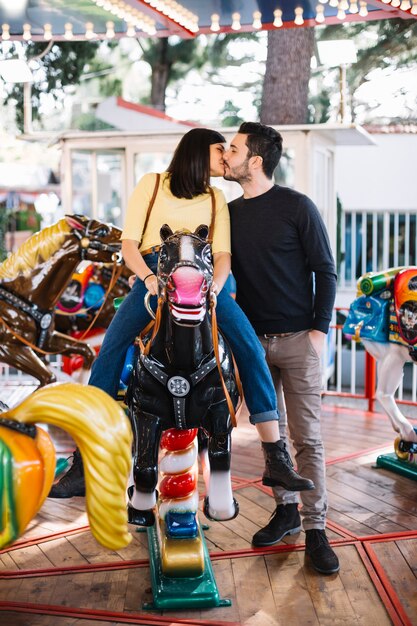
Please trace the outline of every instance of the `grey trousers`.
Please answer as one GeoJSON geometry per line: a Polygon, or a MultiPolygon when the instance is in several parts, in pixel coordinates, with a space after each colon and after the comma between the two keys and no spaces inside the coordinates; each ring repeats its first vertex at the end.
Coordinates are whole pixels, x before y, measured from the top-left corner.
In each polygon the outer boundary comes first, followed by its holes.
{"type": "Polygon", "coordinates": [[[320,422],[321,402],[321,390],[322,386],[320,360],[309,338],[309,331],[301,331],[282,337],[267,338],[260,336],[275,385],[280,416],[279,425],[281,438],[288,444],[288,430],[294,445],[297,470],[301,475],[314,481],[316,489],[299,493],[287,491],[279,487],[272,488],[277,504],[286,504],[299,502],[299,494],[303,505],[301,512],[303,517],[303,526],[305,530],[315,528],[322,529],[326,526],[327,497],[325,477],[325,461],[320,422]]]}

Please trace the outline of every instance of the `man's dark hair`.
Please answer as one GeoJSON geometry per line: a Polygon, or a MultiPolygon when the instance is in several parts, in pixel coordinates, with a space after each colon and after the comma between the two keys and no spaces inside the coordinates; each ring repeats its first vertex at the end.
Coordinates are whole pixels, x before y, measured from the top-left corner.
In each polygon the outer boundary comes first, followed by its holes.
{"type": "Polygon", "coordinates": [[[196,196],[207,192],[210,180],[210,145],[217,143],[225,143],[225,137],[216,131],[204,128],[194,128],[184,135],[177,146],[170,164],[167,169],[170,175],[170,188],[173,195],[179,198],[185,198],[190,199],[196,196]]]}
{"type": "Polygon", "coordinates": [[[248,135],[246,142],[248,149],[248,157],[257,156],[261,156],[263,160],[262,168],[264,173],[268,178],[272,178],[274,171],[278,164],[282,154],[282,146],[283,142],[281,134],[273,128],[260,123],[250,122],[243,122],[239,128],[238,133],[244,134],[248,135]]]}

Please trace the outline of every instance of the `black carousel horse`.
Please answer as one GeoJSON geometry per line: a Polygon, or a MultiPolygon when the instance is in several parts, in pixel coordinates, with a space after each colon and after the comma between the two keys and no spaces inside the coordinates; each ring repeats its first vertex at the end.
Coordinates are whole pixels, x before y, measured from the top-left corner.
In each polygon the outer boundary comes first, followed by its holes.
{"type": "Polygon", "coordinates": [[[158,522],[163,521],[164,532],[172,536],[192,536],[194,524],[190,520],[197,511],[198,499],[192,495],[195,485],[197,446],[192,440],[198,428],[207,436],[208,448],[203,456],[204,477],[207,483],[204,511],[208,518],[224,520],[235,518],[239,508],[233,497],[230,479],[231,432],[235,418],[234,411],[240,398],[231,351],[218,331],[215,319],[215,295],[210,293],[213,276],[212,255],[207,226],[201,225],[194,232],[180,231],[174,232],[165,224],[161,229],[161,246],[158,268],[159,297],[155,325],[141,344],[140,354],[135,364],[126,395],[126,399],[134,432],[134,455],[128,508],[129,522],[150,527],[155,521],[153,510],[157,500],[158,458],[161,439],[166,452],[160,462],[160,468],[165,474],[159,485],[158,522]],[[178,458],[174,454],[180,447],[174,442],[175,434],[186,441],[178,458]],[[181,514],[188,515],[189,528],[182,533],[181,514]],[[179,473],[174,477],[176,467],[179,473]]]}

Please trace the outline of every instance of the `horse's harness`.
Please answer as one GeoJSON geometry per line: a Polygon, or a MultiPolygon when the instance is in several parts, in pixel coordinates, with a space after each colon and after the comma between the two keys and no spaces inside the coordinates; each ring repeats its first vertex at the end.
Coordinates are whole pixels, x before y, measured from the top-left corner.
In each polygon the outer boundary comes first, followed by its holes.
{"type": "Polygon", "coordinates": [[[0,299],[10,304],[19,310],[29,315],[36,323],[38,330],[38,335],[36,343],[36,347],[42,349],[49,334],[49,330],[53,320],[53,310],[46,311],[41,309],[35,304],[27,301],[4,288],[5,287],[0,286],[0,299]]]}
{"type": "MultiPolygon", "coordinates": [[[[52,352],[45,351],[43,348],[50,334],[50,330],[54,317],[54,309],[46,310],[40,309],[38,305],[32,303],[0,286],[0,300],[4,301],[30,316],[35,321],[38,331],[37,339],[35,344],[18,335],[2,318],[1,321],[12,334],[16,338],[36,351],[45,354],[55,354],[52,352]]],[[[72,233],[80,241],[81,251],[81,260],[85,260],[86,251],[90,248],[107,251],[117,250],[110,244],[105,244],[99,240],[91,241],[89,237],[90,227],[94,220],[89,220],[83,234],[76,228],[72,228],[72,233]]],[[[115,259],[112,277],[102,305],[88,328],[84,333],[83,338],[94,324],[103,307],[105,301],[110,291],[117,279],[115,269],[116,261],[115,259]]]]}
{"type": "Polygon", "coordinates": [[[217,362],[215,356],[186,378],[182,376],[178,375],[170,377],[159,367],[155,359],[142,353],[140,356],[140,360],[144,368],[160,383],[165,386],[172,397],[175,421],[177,429],[185,429],[189,427],[186,422],[185,407],[186,399],[190,392],[192,387],[196,385],[204,379],[210,372],[216,368],[217,362]]]}

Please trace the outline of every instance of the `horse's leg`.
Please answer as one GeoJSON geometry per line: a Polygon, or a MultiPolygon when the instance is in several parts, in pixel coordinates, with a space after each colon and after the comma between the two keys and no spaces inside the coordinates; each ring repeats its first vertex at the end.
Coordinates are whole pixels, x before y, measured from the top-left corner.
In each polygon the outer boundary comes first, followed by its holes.
{"type": "Polygon", "coordinates": [[[87,382],[92,364],[96,355],[94,350],[88,344],[83,341],[80,341],[61,333],[54,331],[50,336],[45,350],[65,355],[74,354],[78,354],[82,356],[84,361],[78,381],[79,382],[87,382]]]}
{"type": "Polygon", "coordinates": [[[403,367],[408,358],[407,348],[400,345],[389,343],[386,347],[385,355],[378,361],[378,380],[376,393],[376,397],[389,417],[394,430],[400,434],[401,438],[407,441],[417,442],[417,434],[408,419],[402,414],[395,401],[394,395],[400,384],[403,374],[403,367]]]}
{"type": "Polygon", "coordinates": [[[159,445],[162,432],[161,418],[151,415],[138,412],[131,419],[134,436],[134,449],[132,473],[128,490],[129,499],[128,512],[128,521],[133,524],[144,526],[150,526],[154,524],[155,518],[152,510],[156,503],[156,487],[158,479],[158,461],[159,445]]]}
{"type": "Polygon", "coordinates": [[[20,370],[26,374],[32,376],[38,380],[41,386],[47,385],[56,381],[56,377],[43,361],[42,361],[30,347],[18,342],[12,337],[9,344],[5,337],[0,347],[0,361],[4,362],[11,366],[20,370]]]}
{"type": "Polygon", "coordinates": [[[206,497],[204,503],[204,513],[209,519],[218,520],[226,520],[235,518],[239,511],[238,503],[233,496],[231,481],[230,465],[231,451],[231,436],[230,415],[229,417],[226,401],[213,405],[210,410],[211,424],[211,430],[209,438],[208,452],[208,456],[210,468],[210,479],[206,497]]]}

